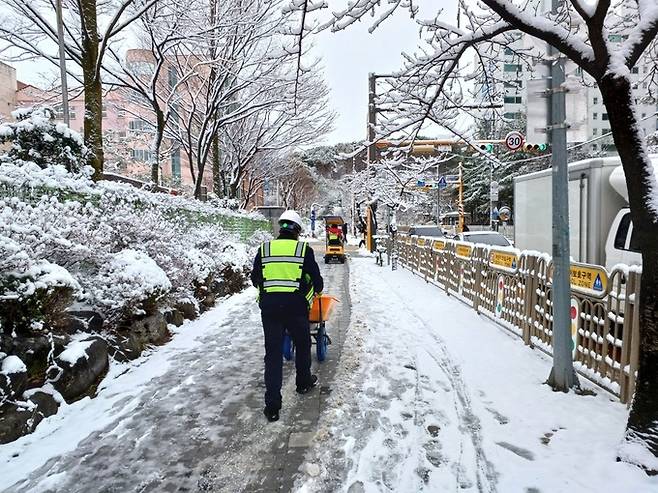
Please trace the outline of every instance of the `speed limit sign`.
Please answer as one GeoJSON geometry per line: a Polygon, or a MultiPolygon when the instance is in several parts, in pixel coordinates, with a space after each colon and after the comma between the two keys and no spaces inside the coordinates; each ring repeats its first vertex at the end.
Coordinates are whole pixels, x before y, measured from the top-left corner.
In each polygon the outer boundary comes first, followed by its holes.
{"type": "Polygon", "coordinates": [[[523,134],[517,131],[512,131],[507,134],[505,138],[505,143],[506,147],[512,151],[515,151],[521,149],[524,143],[524,138],[523,134]]]}

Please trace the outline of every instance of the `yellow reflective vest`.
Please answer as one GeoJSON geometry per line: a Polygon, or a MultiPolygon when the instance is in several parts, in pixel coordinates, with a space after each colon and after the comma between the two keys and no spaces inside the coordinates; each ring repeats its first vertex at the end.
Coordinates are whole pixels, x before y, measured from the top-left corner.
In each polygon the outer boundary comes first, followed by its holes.
{"type": "Polygon", "coordinates": [[[315,292],[309,275],[302,272],[307,243],[289,239],[277,239],[262,244],[260,253],[263,272],[263,279],[262,292],[271,293],[301,292],[303,275],[305,276],[304,283],[308,288],[308,292],[302,293],[310,306],[315,292]]]}

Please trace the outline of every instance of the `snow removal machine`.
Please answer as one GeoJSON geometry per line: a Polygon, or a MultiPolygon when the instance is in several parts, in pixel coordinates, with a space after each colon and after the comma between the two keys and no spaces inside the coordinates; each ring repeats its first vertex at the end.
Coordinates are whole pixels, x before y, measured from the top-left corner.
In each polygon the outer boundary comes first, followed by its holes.
{"type": "Polygon", "coordinates": [[[345,249],[344,251],[345,233],[344,228],[345,222],[341,216],[325,216],[325,241],[326,239],[324,261],[327,264],[333,261],[337,261],[341,263],[345,263],[345,249]]]}

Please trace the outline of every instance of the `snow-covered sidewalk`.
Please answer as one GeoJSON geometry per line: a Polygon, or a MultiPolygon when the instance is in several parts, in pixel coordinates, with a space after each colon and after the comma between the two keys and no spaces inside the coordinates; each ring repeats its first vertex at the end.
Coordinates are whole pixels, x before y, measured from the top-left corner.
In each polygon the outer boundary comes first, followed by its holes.
{"type": "Polygon", "coordinates": [[[544,354],[523,345],[521,341],[462,303],[407,271],[377,267],[371,258],[351,259],[352,318],[337,378],[341,388],[332,394],[314,445],[307,456],[309,474],[297,477],[297,492],[341,491],[357,492],[441,492],[454,491],[551,493],[618,492],[648,493],[658,491],[658,478],[649,478],[635,467],[615,461],[616,449],[622,437],[628,410],[605,392],[595,388],[596,396],[555,393],[544,383],[550,371],[550,361],[544,354]]]}

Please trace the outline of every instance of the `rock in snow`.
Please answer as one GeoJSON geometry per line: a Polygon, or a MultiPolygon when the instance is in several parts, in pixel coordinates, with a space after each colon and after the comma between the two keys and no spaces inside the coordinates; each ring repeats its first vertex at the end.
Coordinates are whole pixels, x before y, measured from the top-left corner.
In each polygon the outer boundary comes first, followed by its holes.
{"type": "Polygon", "coordinates": [[[59,391],[68,403],[85,394],[89,389],[106,371],[109,365],[108,348],[107,344],[104,340],[96,338],[88,340],[71,343],[56,359],[62,374],[51,383],[59,391]]]}

